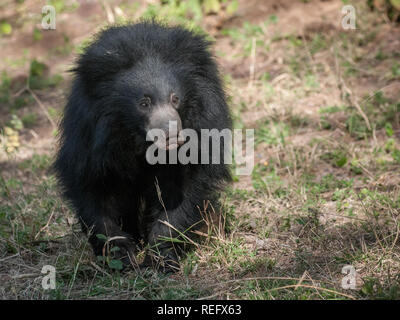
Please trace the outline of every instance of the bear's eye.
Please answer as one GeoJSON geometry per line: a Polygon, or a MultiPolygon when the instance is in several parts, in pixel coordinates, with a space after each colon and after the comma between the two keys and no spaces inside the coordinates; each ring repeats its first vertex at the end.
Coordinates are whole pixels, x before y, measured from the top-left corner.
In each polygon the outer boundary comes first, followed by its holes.
{"type": "Polygon", "coordinates": [[[171,96],[171,103],[175,106],[177,106],[178,105],[180,100],[178,96],[176,94],[172,93],[171,96]]]}
{"type": "Polygon", "coordinates": [[[151,102],[149,98],[145,98],[140,101],[140,106],[143,108],[147,108],[149,107],[151,102]]]}

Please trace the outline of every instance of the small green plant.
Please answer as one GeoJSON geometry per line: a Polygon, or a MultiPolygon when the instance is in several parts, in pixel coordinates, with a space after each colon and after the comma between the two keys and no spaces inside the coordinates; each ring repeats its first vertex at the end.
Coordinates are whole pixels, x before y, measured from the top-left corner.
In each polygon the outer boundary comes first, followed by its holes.
{"type": "Polygon", "coordinates": [[[49,76],[47,75],[48,71],[48,67],[44,64],[35,59],[31,61],[28,82],[30,88],[39,90],[48,87],[53,87],[59,84],[62,80],[61,75],[55,74],[57,75],[49,76]]]}
{"type": "Polygon", "coordinates": [[[356,113],[351,114],[346,121],[346,128],[350,134],[358,139],[364,139],[370,135],[371,131],[368,127],[363,117],[356,113]]]}
{"type": "Polygon", "coordinates": [[[11,35],[12,31],[12,27],[11,24],[6,21],[1,21],[0,24],[0,37],[3,36],[7,36],[11,35]]]}
{"type": "Polygon", "coordinates": [[[316,34],[313,38],[310,45],[310,53],[313,55],[320,51],[325,50],[327,47],[327,40],[326,40],[324,35],[320,34],[316,34]]]}
{"type": "Polygon", "coordinates": [[[74,1],[54,0],[47,0],[47,2],[48,4],[53,6],[58,14],[60,13],[67,12],[72,12],[78,8],[79,6],[79,1],[74,0],[74,1]]]}
{"type": "Polygon", "coordinates": [[[339,149],[329,152],[325,153],[326,154],[321,155],[321,159],[326,161],[332,164],[333,166],[338,167],[342,167],[346,165],[348,161],[347,155],[346,154],[343,150],[339,149]]]}
{"type": "Polygon", "coordinates": [[[97,261],[108,265],[109,268],[115,270],[119,271],[123,269],[123,264],[121,260],[117,259],[113,259],[113,254],[121,250],[118,246],[114,246],[110,248],[109,248],[107,235],[106,236],[102,234],[96,234],[96,237],[101,240],[103,240],[108,248],[107,250],[109,254],[110,255],[104,256],[99,256],[97,257],[97,261]]]}
{"type": "Polygon", "coordinates": [[[36,28],[34,28],[33,33],[33,37],[34,41],[40,41],[43,37],[43,35],[40,29],[36,28]]]}
{"type": "Polygon", "coordinates": [[[393,78],[400,78],[400,64],[396,62],[396,64],[395,62],[391,69],[393,78]]]}
{"type": "Polygon", "coordinates": [[[261,143],[265,143],[269,145],[285,144],[285,138],[289,136],[289,132],[290,130],[289,126],[285,123],[275,122],[271,122],[267,120],[260,124],[256,130],[255,135],[255,144],[257,145],[261,143]]]}
{"type": "Polygon", "coordinates": [[[10,102],[11,96],[11,78],[7,75],[6,71],[3,71],[1,75],[0,92],[0,103],[4,104],[8,104],[10,102]]]}

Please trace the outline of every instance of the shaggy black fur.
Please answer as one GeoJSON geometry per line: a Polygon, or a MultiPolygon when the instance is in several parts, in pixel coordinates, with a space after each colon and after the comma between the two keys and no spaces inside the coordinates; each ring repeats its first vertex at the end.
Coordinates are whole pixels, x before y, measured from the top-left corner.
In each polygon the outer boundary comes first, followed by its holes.
{"type": "Polygon", "coordinates": [[[133,25],[113,27],[101,32],[80,57],[74,70],[75,78],[61,124],[60,148],[53,166],[62,188],[64,196],[72,205],[80,220],[83,230],[89,232],[89,239],[96,255],[102,255],[105,242],[98,234],[110,237],[123,236],[110,242],[121,249],[117,257],[126,263],[130,262],[122,257],[134,253],[136,246],[141,240],[157,250],[164,259],[166,269],[178,266],[178,255],[173,243],[159,237],[177,236],[176,232],[159,221],[167,221],[179,231],[184,232],[202,219],[199,209],[204,208],[204,201],[215,201],[219,190],[231,177],[225,164],[149,165],[144,156],[150,142],[146,142],[146,126],[149,121],[149,114],[141,108],[140,102],[144,95],[151,95],[153,100],[163,104],[164,93],[177,92],[182,96],[178,112],[184,128],[192,128],[200,133],[200,129],[222,129],[231,127],[231,121],[216,65],[209,51],[210,44],[204,37],[180,27],[169,27],[156,22],[143,22],[133,25]]]}

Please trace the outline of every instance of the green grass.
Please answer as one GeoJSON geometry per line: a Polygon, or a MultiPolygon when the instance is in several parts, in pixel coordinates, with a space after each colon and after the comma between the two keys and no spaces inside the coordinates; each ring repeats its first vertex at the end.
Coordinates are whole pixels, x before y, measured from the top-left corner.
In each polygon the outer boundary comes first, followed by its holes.
{"type": "MultiPolygon", "coordinates": [[[[280,11],[256,21],[245,17],[243,23],[230,20],[215,35],[215,51],[221,64],[235,128],[255,128],[255,168],[250,176],[234,176],[234,181],[221,196],[221,212],[225,218],[225,231],[207,221],[209,227],[181,260],[181,272],[168,276],[154,272],[119,271],[121,265],[110,257],[102,261],[95,257],[70,208],[60,197],[60,190],[49,168],[53,159],[55,142],[47,121],[43,121],[43,111],[29,91],[19,92],[26,84],[42,99],[51,119],[58,121],[65,101],[63,97],[54,97],[53,92],[64,90],[62,76],[52,73],[53,65],[44,57],[30,58],[27,49],[23,57],[6,58],[9,68],[0,75],[0,103],[3,107],[0,128],[0,273],[8,279],[0,285],[2,298],[34,299],[269,299],[298,300],[319,299],[400,299],[399,229],[400,195],[399,182],[400,158],[399,127],[400,102],[392,90],[380,90],[396,84],[399,78],[399,54],[390,51],[385,36],[379,35],[380,16],[360,6],[356,33],[312,31],[302,35],[295,31],[283,34],[285,18],[280,11]],[[341,289],[342,267],[349,264],[354,266],[358,274],[356,291],[341,289]],[[56,289],[46,291],[41,288],[41,268],[45,265],[56,266],[56,289]],[[249,68],[256,43],[254,79],[249,79],[249,68]],[[24,75],[22,81],[15,77],[14,70],[24,75]],[[6,149],[14,144],[19,145],[10,152],[6,149]],[[358,102],[362,112],[353,104],[358,102]]],[[[122,1],[120,7],[126,15],[161,18],[173,23],[182,23],[200,32],[208,28],[204,22],[210,7],[204,8],[201,0],[156,2],[146,7],[122,1]]],[[[64,42],[48,54],[58,58],[82,51],[90,41],[89,35],[75,47],[76,39],[64,37],[64,42]]],[[[57,1],[49,1],[63,14],[73,14],[78,2],[57,1]]],[[[20,32],[19,26],[13,24],[10,35],[0,35],[4,41],[20,32]]],[[[33,30],[33,41],[43,42],[41,32],[33,30]]],[[[228,1],[232,11],[235,15],[235,1],[228,1]]],[[[127,22],[119,15],[116,22],[127,22]]],[[[97,27],[105,21],[96,21],[97,27]]]]}

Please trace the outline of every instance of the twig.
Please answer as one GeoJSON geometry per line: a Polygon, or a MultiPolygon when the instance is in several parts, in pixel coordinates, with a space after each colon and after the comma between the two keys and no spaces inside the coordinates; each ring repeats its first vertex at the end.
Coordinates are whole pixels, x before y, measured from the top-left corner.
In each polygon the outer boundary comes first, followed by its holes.
{"type": "Polygon", "coordinates": [[[106,2],[107,1],[103,0],[102,3],[104,10],[105,10],[107,19],[110,24],[113,24],[115,22],[115,18],[111,8],[106,2]]]}
{"type": "Polygon", "coordinates": [[[249,79],[248,88],[252,87],[254,80],[255,72],[256,54],[256,48],[257,42],[256,44],[256,40],[253,36],[252,40],[252,44],[251,57],[250,55],[251,61],[249,73],[250,73],[249,79]]]}
{"type": "Polygon", "coordinates": [[[304,34],[304,30],[302,28],[301,32],[301,36],[303,40],[306,50],[305,50],[310,61],[312,70],[315,75],[317,74],[315,66],[316,65],[314,60],[311,54],[311,52],[307,43],[307,39],[306,39],[304,34]]]}
{"type": "Polygon", "coordinates": [[[51,220],[53,216],[55,211],[53,209],[52,212],[45,226],[43,226],[35,236],[34,239],[36,240],[42,231],[43,231],[47,228],[48,228],[50,221],[51,220]]]}
{"type": "Polygon", "coordinates": [[[26,274],[21,274],[10,277],[15,280],[18,279],[29,278],[33,278],[41,276],[39,275],[41,274],[33,273],[30,273],[26,274]]]}
{"type": "Polygon", "coordinates": [[[42,103],[35,93],[28,87],[26,89],[32,96],[42,110],[45,115],[51,124],[54,130],[55,128],[56,130],[57,126],[56,124],[49,114],[46,108],[42,103]]]}
{"type": "Polygon", "coordinates": [[[0,259],[0,262],[2,262],[12,258],[17,257],[21,254],[17,253],[16,254],[9,256],[8,256],[4,258],[0,259]]]}
{"type": "MultiPolygon", "coordinates": [[[[169,222],[169,218],[167,209],[162,198],[162,194],[157,177],[155,177],[155,185],[159,201],[162,206],[166,216],[167,221],[166,221],[170,226],[169,222]]],[[[176,248],[173,242],[172,241],[172,245],[175,253],[178,257],[178,253],[176,248]]],[[[168,229],[170,235],[170,239],[173,239],[171,228],[168,229]]],[[[175,228],[173,229],[177,231],[175,228]]],[[[179,230],[178,233],[179,235],[179,230]]]]}
{"type": "Polygon", "coordinates": [[[96,264],[92,261],[90,263],[95,269],[108,276],[112,276],[111,275],[101,268],[96,264]]]}
{"type": "Polygon", "coordinates": [[[297,284],[295,285],[289,285],[281,287],[273,288],[266,291],[269,292],[278,290],[294,288],[296,289],[300,286],[301,287],[324,291],[332,293],[346,297],[353,300],[356,300],[356,298],[350,295],[345,294],[337,291],[311,285],[301,284],[297,284]]]}
{"type": "Polygon", "coordinates": [[[296,285],[295,290],[297,290],[299,286],[303,285],[302,284],[302,283],[307,275],[307,271],[304,271],[304,272],[298,283],[296,285]]]}
{"type": "Polygon", "coordinates": [[[227,242],[224,239],[216,237],[217,236],[213,236],[205,233],[198,230],[194,230],[196,231],[191,231],[195,234],[208,238],[208,237],[212,239],[217,240],[224,242],[227,242]]]}
{"type": "MultiPolygon", "coordinates": [[[[170,228],[171,229],[175,231],[185,239],[197,247],[199,247],[200,246],[188,237],[178,230],[172,225],[168,222],[167,221],[157,220],[161,223],[164,224],[170,228]]],[[[172,236],[171,234],[171,238],[172,240],[172,236]]]]}
{"type": "Polygon", "coordinates": [[[355,107],[364,120],[369,130],[371,130],[371,126],[368,118],[365,113],[364,113],[352,91],[348,87],[343,79],[340,74],[340,68],[337,59],[337,51],[335,47],[334,53],[335,57],[335,61],[337,72],[337,76],[339,89],[342,91],[342,96],[344,91],[349,95],[349,99],[350,101],[355,107]]]}
{"type": "MultiPolygon", "coordinates": [[[[299,278],[288,277],[272,276],[267,276],[263,277],[253,277],[238,279],[226,280],[228,281],[216,283],[215,285],[220,284],[225,284],[237,282],[246,281],[268,280],[283,280],[294,281],[298,281],[301,279],[299,278]]],[[[323,282],[331,284],[333,284],[333,282],[331,281],[321,281],[323,282]]],[[[302,281],[314,281],[311,279],[305,279],[302,281]]]]}

